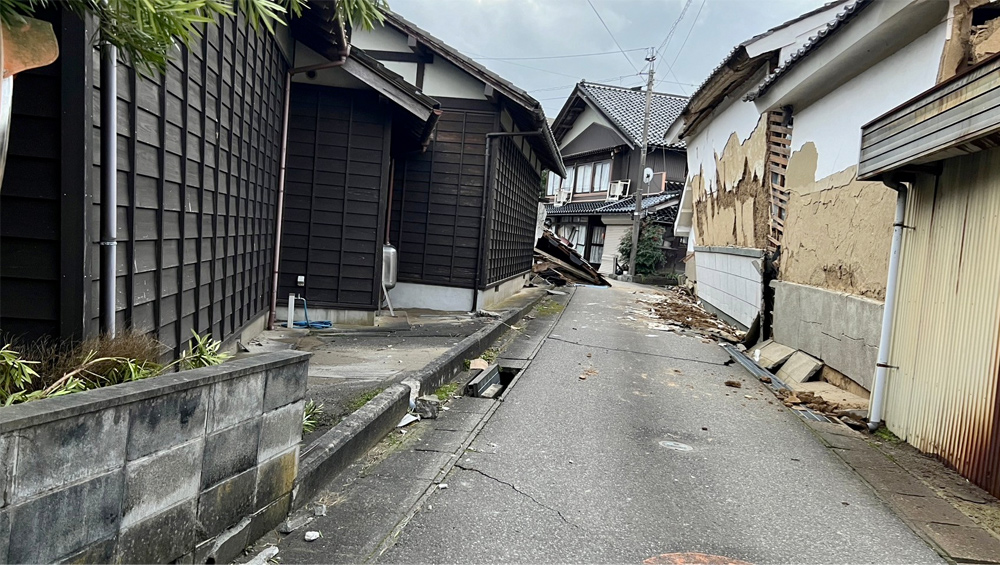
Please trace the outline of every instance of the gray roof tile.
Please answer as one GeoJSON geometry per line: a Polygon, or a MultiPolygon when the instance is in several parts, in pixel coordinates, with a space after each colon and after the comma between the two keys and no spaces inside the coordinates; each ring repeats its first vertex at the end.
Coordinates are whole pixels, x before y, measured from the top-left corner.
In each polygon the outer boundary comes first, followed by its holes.
{"type": "MultiPolygon", "coordinates": [[[[641,146],[642,138],[643,121],[645,110],[645,91],[613,86],[581,82],[579,86],[585,93],[615,124],[637,146],[641,146]]],[[[677,118],[687,103],[687,98],[683,96],[653,92],[650,112],[651,118],[648,138],[650,146],[663,146],[673,148],[683,148],[684,144],[669,144],[664,142],[664,134],[677,118]]]]}

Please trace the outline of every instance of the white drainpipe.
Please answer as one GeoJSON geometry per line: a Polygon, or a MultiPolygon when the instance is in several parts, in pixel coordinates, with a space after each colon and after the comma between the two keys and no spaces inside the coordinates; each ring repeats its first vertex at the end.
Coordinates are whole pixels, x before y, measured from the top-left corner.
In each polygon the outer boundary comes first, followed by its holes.
{"type": "Polygon", "coordinates": [[[886,181],[886,185],[897,191],[897,200],[888,274],[875,379],[869,407],[868,428],[873,432],[879,427],[882,417],[891,339],[901,250],[901,241],[904,224],[907,196],[907,187],[901,183],[886,181]]]}

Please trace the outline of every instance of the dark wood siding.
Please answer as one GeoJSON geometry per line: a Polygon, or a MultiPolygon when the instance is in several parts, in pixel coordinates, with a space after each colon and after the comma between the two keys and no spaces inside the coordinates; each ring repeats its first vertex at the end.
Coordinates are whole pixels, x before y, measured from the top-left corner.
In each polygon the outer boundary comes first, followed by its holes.
{"type": "Polygon", "coordinates": [[[486,286],[498,283],[523,273],[531,268],[534,244],[534,235],[538,212],[538,197],[541,178],[526,156],[527,139],[506,137],[496,139],[494,153],[495,161],[491,215],[486,286]]]}
{"type": "Polygon", "coordinates": [[[485,134],[498,129],[498,111],[487,102],[449,105],[442,101],[445,109],[437,125],[431,144],[425,153],[400,159],[396,162],[392,208],[391,241],[399,249],[399,281],[470,288],[475,287],[481,225],[485,156],[485,134]]]}
{"type": "MultiPolygon", "coordinates": [[[[58,61],[51,65],[19,74],[15,80],[9,150],[0,198],[0,331],[29,340],[44,336],[80,337],[83,329],[84,277],[83,261],[84,221],[86,138],[90,114],[81,93],[84,81],[89,75],[89,59],[84,50],[64,49],[58,61]],[[62,115],[74,116],[64,121],[62,115]]],[[[37,16],[52,23],[61,44],[78,42],[89,36],[82,21],[72,16],[63,17],[57,10],[47,10],[37,16]]]]}
{"type": "Polygon", "coordinates": [[[387,195],[391,112],[374,92],[293,83],[291,102],[284,220],[279,281],[279,299],[293,292],[302,293],[311,304],[336,308],[376,309],[381,275],[381,245],[383,238],[387,195]],[[296,278],[305,275],[305,288],[297,287],[296,278]]]}
{"type": "MultiPolygon", "coordinates": [[[[226,340],[267,310],[275,224],[284,76],[288,67],[272,35],[255,33],[241,18],[221,20],[218,27],[209,26],[202,40],[189,49],[180,49],[165,75],[145,79],[123,64],[119,66],[118,87],[118,325],[152,333],[177,353],[194,331],[226,340]]],[[[93,165],[89,237],[91,260],[90,306],[87,334],[98,332],[98,295],[100,130],[96,122],[93,129],[93,165]]],[[[92,91],[93,115],[99,116],[99,82],[95,77],[92,91]]]]}

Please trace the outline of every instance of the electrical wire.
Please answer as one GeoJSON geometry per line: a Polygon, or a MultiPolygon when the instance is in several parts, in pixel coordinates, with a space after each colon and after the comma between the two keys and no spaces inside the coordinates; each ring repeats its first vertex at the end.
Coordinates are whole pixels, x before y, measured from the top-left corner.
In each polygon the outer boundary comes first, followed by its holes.
{"type": "MultiPolygon", "coordinates": [[[[489,60],[504,61],[537,60],[565,59],[572,58],[578,58],[608,55],[617,55],[621,51],[608,51],[606,52],[601,52],[565,55],[525,57],[484,57],[474,56],[473,59],[483,61],[489,60]]],[[[628,49],[624,52],[629,52],[644,51],[645,48],[628,49]]]]}
{"type": "Polygon", "coordinates": [[[665,38],[657,50],[658,57],[662,55],[666,46],[672,37],[677,27],[682,20],[693,0],[687,0],[680,13],[671,26],[665,38]]]}
{"type": "Polygon", "coordinates": [[[497,60],[496,62],[505,63],[509,65],[512,65],[533,70],[571,78],[578,78],[574,75],[572,75],[555,71],[540,68],[512,61],[497,60]]]}
{"type": "Polygon", "coordinates": [[[637,74],[641,74],[627,54],[622,48],[612,32],[605,22],[603,18],[597,10],[592,1],[593,0],[586,0],[610,36],[622,55],[637,74]]]}

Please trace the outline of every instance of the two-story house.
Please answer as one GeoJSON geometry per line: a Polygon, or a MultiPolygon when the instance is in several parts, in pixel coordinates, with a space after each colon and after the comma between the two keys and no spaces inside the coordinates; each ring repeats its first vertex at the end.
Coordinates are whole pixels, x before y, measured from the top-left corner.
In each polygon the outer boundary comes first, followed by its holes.
{"type": "Polygon", "coordinates": [[[686,157],[683,143],[666,142],[663,135],[687,103],[687,97],[653,92],[648,140],[647,166],[654,171],[653,181],[644,187],[640,165],[645,104],[645,93],[642,89],[597,84],[581,81],[564,104],[552,126],[567,172],[565,178],[550,173],[547,182],[547,222],[557,234],[571,243],[581,255],[602,273],[614,273],[618,244],[623,234],[631,230],[635,191],[643,187],[642,213],[653,216],[655,221],[668,224],[664,248],[681,257],[686,244],[673,237],[672,225],[686,173],[686,157]]]}

